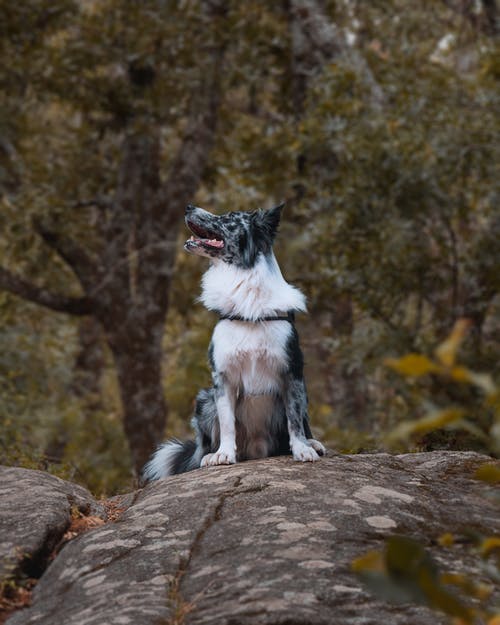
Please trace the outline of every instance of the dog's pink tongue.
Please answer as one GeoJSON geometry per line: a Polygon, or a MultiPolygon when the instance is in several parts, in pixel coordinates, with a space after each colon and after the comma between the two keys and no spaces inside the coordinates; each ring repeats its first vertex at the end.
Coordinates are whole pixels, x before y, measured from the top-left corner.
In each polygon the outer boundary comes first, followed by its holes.
{"type": "Polygon", "coordinates": [[[224,244],[223,241],[214,239],[210,240],[205,240],[205,243],[213,247],[220,248],[222,248],[224,244]]]}

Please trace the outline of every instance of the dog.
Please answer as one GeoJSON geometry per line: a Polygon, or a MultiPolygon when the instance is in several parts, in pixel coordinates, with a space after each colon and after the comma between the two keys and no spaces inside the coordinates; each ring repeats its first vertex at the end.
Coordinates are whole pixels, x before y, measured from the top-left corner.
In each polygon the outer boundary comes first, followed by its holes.
{"type": "Polygon", "coordinates": [[[308,417],[306,388],[303,373],[303,358],[294,321],[294,312],[306,312],[305,297],[299,290],[285,281],[272,250],[283,208],[282,204],[269,210],[231,212],[218,216],[190,204],[186,209],[185,222],[192,234],[183,247],[188,253],[210,258],[210,266],[202,278],[202,292],[200,300],[208,309],[218,313],[220,318],[214,329],[208,352],[209,363],[212,371],[213,387],[200,391],[197,397],[192,424],[196,434],[196,441],[170,440],[160,446],[144,469],[143,476],[146,482],[208,466],[227,465],[241,461],[291,453],[296,461],[313,462],[326,452],[324,446],[312,437],[308,417]]]}

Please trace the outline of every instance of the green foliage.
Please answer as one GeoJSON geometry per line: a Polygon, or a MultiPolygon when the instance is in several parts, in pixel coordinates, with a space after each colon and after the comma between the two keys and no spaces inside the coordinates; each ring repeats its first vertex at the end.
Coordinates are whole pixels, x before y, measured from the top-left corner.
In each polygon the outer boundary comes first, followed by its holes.
{"type": "Polygon", "coordinates": [[[85,398],[78,397],[72,389],[74,360],[77,343],[74,336],[74,324],[61,323],[52,314],[5,296],[0,308],[3,330],[0,336],[0,464],[21,466],[47,471],[60,477],[77,481],[89,488],[97,495],[108,494],[131,488],[132,484],[129,455],[118,412],[112,409],[114,392],[112,377],[108,384],[103,384],[103,407],[89,411],[85,398]]]}
{"type": "Polygon", "coordinates": [[[500,454],[500,392],[488,374],[472,372],[469,368],[456,364],[457,352],[465,337],[469,323],[465,320],[458,320],[449,337],[435,349],[435,360],[419,354],[409,354],[399,359],[387,359],[386,364],[398,373],[415,381],[432,375],[437,386],[441,388],[447,384],[468,387],[479,392],[462,395],[464,405],[440,407],[433,407],[430,400],[425,401],[427,414],[419,419],[400,423],[389,435],[388,442],[393,444],[399,441],[407,441],[412,437],[421,437],[426,434],[445,428],[466,431],[483,444],[486,450],[492,453],[500,454]]]}
{"type": "MultiPolygon", "coordinates": [[[[47,443],[48,430],[59,427],[58,422],[64,410],[63,402],[64,384],[68,382],[64,363],[71,362],[70,336],[72,331],[68,326],[58,327],[50,315],[39,312],[33,314],[33,307],[22,304],[4,296],[0,308],[3,330],[0,336],[0,378],[1,382],[0,405],[0,463],[5,464],[20,464],[32,468],[46,468],[44,448],[47,443]]],[[[56,474],[60,471],[67,476],[65,468],[54,467],[56,474]]]]}
{"type": "MultiPolygon", "coordinates": [[[[386,540],[383,552],[372,551],[354,560],[352,564],[353,571],[358,575],[371,591],[384,600],[395,603],[415,603],[428,606],[454,619],[453,623],[472,624],[481,621],[493,622],[495,615],[494,609],[485,602],[493,592],[493,584],[478,583],[464,575],[456,573],[441,572],[439,567],[422,545],[409,537],[401,536],[392,536],[386,540]]],[[[488,554],[483,551],[482,556],[486,559],[488,554]]]]}
{"type": "MultiPolygon", "coordinates": [[[[383,552],[369,552],[353,561],[352,568],[372,592],[388,601],[398,603],[415,603],[426,605],[454,618],[453,623],[473,624],[479,622],[497,623],[498,611],[488,601],[495,585],[500,579],[500,540],[498,536],[481,536],[471,528],[467,541],[474,544],[472,553],[481,571],[492,582],[486,584],[460,573],[442,573],[420,543],[409,537],[395,536],[386,539],[383,552]]],[[[500,394],[490,375],[477,373],[456,363],[459,349],[465,339],[470,323],[463,319],[457,321],[451,333],[434,351],[434,358],[416,354],[408,354],[398,359],[387,359],[386,364],[410,383],[433,376],[437,382],[436,387],[441,389],[445,384],[465,385],[480,392],[470,398],[467,404],[428,409],[432,401],[426,400],[427,414],[418,419],[400,423],[388,436],[388,443],[396,447],[404,441],[406,449],[411,438],[418,439],[442,429],[464,430],[479,440],[487,451],[498,455],[500,448],[499,426],[500,422],[500,394]]],[[[480,466],[474,474],[475,478],[492,485],[500,482],[500,469],[497,463],[489,462],[480,466]]],[[[447,532],[436,541],[442,548],[454,546],[455,537],[447,532]]]]}
{"type": "Polygon", "coordinates": [[[90,413],[78,406],[79,410],[73,414],[65,414],[61,422],[65,435],[66,442],[62,459],[62,463],[71,468],[71,479],[83,484],[93,493],[100,497],[110,496],[120,492],[130,491],[134,488],[135,482],[131,466],[130,454],[124,434],[119,413],[115,412],[94,411],[90,413]]]}
{"type": "MultiPolygon", "coordinates": [[[[440,40],[447,29],[444,15],[434,3],[424,18],[421,7],[407,8],[394,20],[402,5],[392,2],[393,11],[371,2],[358,12],[360,38],[371,73],[386,97],[382,104],[373,98],[364,70],[345,57],[329,64],[315,81],[308,102],[308,109],[299,127],[304,170],[300,180],[307,193],[296,212],[304,229],[295,245],[295,268],[310,296],[311,311],[331,316],[331,331],[338,357],[330,384],[341,383],[337,372],[359,358],[368,386],[378,386],[366,403],[373,425],[383,413],[388,425],[399,418],[401,408],[393,403],[392,380],[379,371],[380,358],[393,351],[427,350],[452,326],[458,315],[470,316],[476,325],[476,340],[469,343],[466,357],[477,368],[487,368],[498,376],[498,330],[485,337],[485,329],[498,328],[498,312],[492,304],[500,286],[495,266],[500,253],[497,212],[498,182],[494,164],[498,161],[498,118],[494,112],[498,105],[498,84],[489,69],[496,43],[479,39],[470,30],[456,36],[445,58],[438,54],[440,40]],[[354,331],[346,331],[336,324],[338,300],[347,296],[352,302],[354,331]],[[461,71],[455,61],[472,50],[475,61],[468,72],[461,71]],[[353,332],[359,336],[364,331],[362,346],[353,342],[353,332]]],[[[342,406],[334,406],[338,418],[342,418],[342,406]]],[[[341,424],[347,425],[352,418],[348,414],[341,424]]]]}
{"type": "MultiPolygon", "coordinates": [[[[330,55],[316,49],[317,64],[307,75],[303,111],[295,110],[297,84],[293,74],[293,38],[285,3],[229,2],[227,46],[217,138],[204,182],[193,202],[221,211],[268,206],[281,197],[289,199],[276,249],[285,276],[308,294],[309,316],[298,321],[307,363],[306,370],[313,422],[319,436],[342,451],[370,450],[383,445],[383,433],[404,422],[397,435],[399,448],[468,447],[493,450],[484,437],[499,439],[492,415],[498,412],[498,396],[489,392],[498,387],[500,344],[500,222],[498,218],[498,39],[488,37],[441,2],[408,3],[398,0],[365,3],[325,2],[324,22],[331,22],[342,36],[330,55]],[[461,365],[448,363],[446,351],[425,357],[461,316],[472,320],[471,330],[461,347],[461,365]],[[390,354],[407,354],[396,362],[401,377],[381,364],[390,354]],[[422,434],[443,424],[444,430],[422,434]]],[[[128,2],[121,0],[7,2],[0,0],[0,84],[0,264],[60,293],[80,295],[78,280],[36,234],[32,222],[42,219],[92,252],[99,250],[102,209],[114,189],[124,133],[148,131],[159,137],[162,165],[170,165],[195,92],[204,88],[214,32],[200,2],[128,2]]],[[[94,406],[71,391],[77,342],[74,322],[62,315],[52,316],[0,294],[2,402],[2,461],[46,467],[47,450],[58,449],[51,471],[61,468],[97,490],[112,493],[130,481],[114,377],[107,360],[100,401],[94,406]]],[[[210,381],[205,356],[213,318],[194,302],[203,268],[199,260],[184,257],[180,243],[164,343],[164,382],[170,413],[168,434],[186,436],[195,393],[210,381]]]]}

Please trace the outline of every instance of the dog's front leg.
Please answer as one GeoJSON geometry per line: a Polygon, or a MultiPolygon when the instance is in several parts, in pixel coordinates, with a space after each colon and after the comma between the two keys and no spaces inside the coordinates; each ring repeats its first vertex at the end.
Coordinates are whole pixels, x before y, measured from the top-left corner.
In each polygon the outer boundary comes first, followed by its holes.
{"type": "Polygon", "coordinates": [[[220,440],[219,447],[215,453],[208,454],[204,456],[201,462],[201,466],[208,466],[226,464],[234,464],[236,461],[236,447],[235,416],[234,412],[236,400],[236,396],[232,388],[222,376],[213,376],[216,378],[215,389],[215,394],[220,433],[220,440]]]}
{"type": "Polygon", "coordinates": [[[324,452],[324,447],[319,443],[313,439],[307,440],[304,427],[304,423],[308,423],[307,402],[307,394],[303,378],[295,378],[289,375],[285,385],[284,400],[287,418],[287,422],[290,441],[290,445],[293,457],[296,461],[311,462],[319,460],[318,451],[322,456],[324,452]]]}

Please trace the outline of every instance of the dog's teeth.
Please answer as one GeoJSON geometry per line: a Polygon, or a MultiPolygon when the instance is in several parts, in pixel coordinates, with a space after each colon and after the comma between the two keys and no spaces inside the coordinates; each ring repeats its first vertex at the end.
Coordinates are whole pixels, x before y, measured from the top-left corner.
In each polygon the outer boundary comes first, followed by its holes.
{"type": "Polygon", "coordinates": [[[216,239],[212,239],[210,240],[206,240],[206,244],[219,248],[223,247],[223,242],[220,240],[216,239]]]}

